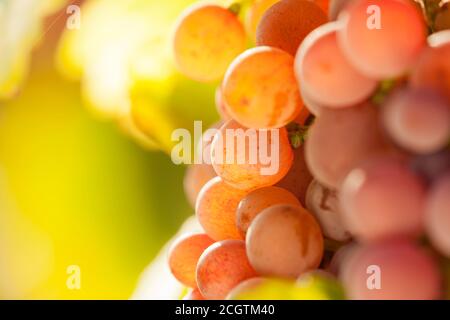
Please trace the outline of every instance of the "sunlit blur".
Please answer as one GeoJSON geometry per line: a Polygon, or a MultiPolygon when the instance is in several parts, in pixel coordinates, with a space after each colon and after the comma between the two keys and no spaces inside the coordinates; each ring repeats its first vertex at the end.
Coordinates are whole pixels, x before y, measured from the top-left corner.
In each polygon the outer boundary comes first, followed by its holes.
{"type": "Polygon", "coordinates": [[[180,75],[174,68],[170,54],[170,34],[175,17],[193,0],[89,0],[83,1],[47,0],[0,0],[0,299],[118,299],[156,297],[151,286],[135,292],[141,274],[192,212],[185,199],[182,188],[183,167],[175,166],[168,155],[171,145],[170,132],[180,126],[191,128],[194,119],[202,119],[208,125],[218,119],[213,103],[216,84],[200,85],[180,75]],[[69,5],[81,6],[80,28],[66,28],[72,14],[66,10],[69,5]],[[79,288],[71,286],[73,275],[70,266],[79,266],[79,288]]]}

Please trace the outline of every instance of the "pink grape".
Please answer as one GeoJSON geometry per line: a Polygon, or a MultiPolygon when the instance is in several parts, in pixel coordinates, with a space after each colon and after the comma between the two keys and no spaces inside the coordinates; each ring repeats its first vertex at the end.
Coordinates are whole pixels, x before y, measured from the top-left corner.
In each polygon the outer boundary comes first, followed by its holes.
{"type": "Polygon", "coordinates": [[[441,292],[441,280],[438,266],[430,255],[422,249],[403,239],[395,239],[364,246],[357,251],[350,261],[344,264],[344,269],[341,274],[341,278],[350,299],[359,300],[377,300],[381,299],[394,300],[414,300],[435,299],[439,297],[441,292]],[[375,279],[379,276],[379,284],[375,279]]]}
{"type": "Polygon", "coordinates": [[[450,106],[446,103],[445,99],[432,91],[423,89],[421,90],[403,90],[395,94],[384,106],[384,124],[387,131],[395,142],[401,146],[413,152],[421,154],[428,154],[439,150],[448,143],[450,136],[450,106]]]}
{"type": "Polygon", "coordinates": [[[373,106],[369,104],[365,104],[359,106],[337,110],[327,109],[317,118],[309,130],[305,147],[306,161],[311,172],[318,181],[324,185],[331,188],[338,189],[342,181],[348,173],[358,164],[368,158],[384,150],[384,143],[378,123],[378,117],[377,112],[373,106]]]}
{"type": "Polygon", "coordinates": [[[338,32],[340,45],[351,63],[359,70],[368,76],[377,79],[381,79],[401,76],[411,68],[418,58],[426,43],[426,27],[424,18],[421,12],[410,0],[386,0],[374,2],[370,0],[355,0],[341,12],[338,20],[343,23],[343,28],[338,32]]]}
{"type": "Polygon", "coordinates": [[[198,287],[201,293],[205,298],[214,300],[225,299],[232,289],[245,280],[255,277],[256,273],[249,263],[246,253],[245,241],[237,240],[226,240],[217,243],[208,248],[201,256],[197,267],[197,279],[198,287]]]}
{"type": "Polygon", "coordinates": [[[450,257],[450,171],[438,180],[433,186],[428,198],[426,208],[426,227],[428,235],[436,248],[441,252],[448,257],[450,257]]]}
{"type": "Polygon", "coordinates": [[[351,171],[344,181],[340,191],[343,218],[348,229],[354,236],[363,241],[374,241],[398,235],[407,236],[416,236],[423,230],[423,222],[425,198],[425,189],[421,180],[411,172],[406,164],[397,158],[389,157],[383,157],[370,160],[351,171]]]}
{"type": "Polygon", "coordinates": [[[323,237],[320,228],[318,224],[311,214],[301,207],[289,205],[284,205],[280,204],[267,208],[257,216],[249,228],[246,239],[247,247],[247,253],[251,264],[260,275],[267,276],[274,276],[290,278],[296,278],[304,272],[317,268],[321,261],[323,254],[323,237]]]}
{"type": "Polygon", "coordinates": [[[337,38],[337,31],[341,28],[341,24],[335,22],[331,22],[323,25],[316,29],[307,36],[301,45],[296,56],[295,67],[297,78],[302,91],[314,101],[325,106],[337,108],[350,106],[361,102],[368,98],[374,91],[377,85],[377,82],[363,75],[353,67],[344,55],[338,45],[337,38]]]}

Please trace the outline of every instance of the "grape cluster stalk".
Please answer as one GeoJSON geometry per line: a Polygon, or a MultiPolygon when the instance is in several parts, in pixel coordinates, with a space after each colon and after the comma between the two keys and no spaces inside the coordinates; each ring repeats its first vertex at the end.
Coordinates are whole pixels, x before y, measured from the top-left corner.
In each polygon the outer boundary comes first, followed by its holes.
{"type": "Polygon", "coordinates": [[[450,265],[450,25],[449,5],[446,1],[378,0],[255,0],[237,2],[229,7],[200,3],[186,9],[177,21],[173,41],[173,52],[180,71],[186,76],[202,82],[219,82],[216,97],[216,105],[222,120],[216,137],[208,147],[211,164],[191,165],[183,183],[204,233],[186,235],[175,242],[169,254],[169,267],[173,275],[191,290],[185,299],[238,299],[261,291],[274,278],[301,288],[305,278],[312,275],[340,285],[347,299],[443,299],[449,296],[445,269],[450,265]],[[252,129],[258,132],[278,130],[277,139],[262,140],[241,150],[219,141],[226,131],[252,129]],[[252,148],[269,150],[275,143],[277,147],[277,171],[269,175],[261,175],[262,162],[251,163],[248,156],[252,148]],[[246,155],[244,162],[220,163],[218,153],[235,156],[246,155]]]}

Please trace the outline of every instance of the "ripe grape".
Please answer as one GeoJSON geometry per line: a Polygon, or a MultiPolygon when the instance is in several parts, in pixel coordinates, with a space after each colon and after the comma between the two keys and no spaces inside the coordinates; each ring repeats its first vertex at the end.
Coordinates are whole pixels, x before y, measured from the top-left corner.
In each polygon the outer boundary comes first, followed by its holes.
{"type": "Polygon", "coordinates": [[[182,299],[185,300],[206,300],[202,295],[200,291],[196,288],[194,289],[193,289],[182,299]]]}
{"type": "Polygon", "coordinates": [[[300,85],[300,91],[303,102],[306,109],[310,111],[313,115],[318,116],[320,115],[324,106],[319,103],[318,102],[313,100],[309,95],[308,97],[308,93],[304,91],[300,85]]]}
{"type": "Polygon", "coordinates": [[[396,300],[414,300],[435,299],[439,297],[440,293],[440,276],[438,267],[433,259],[426,252],[407,241],[402,239],[394,239],[365,246],[359,249],[348,263],[344,264],[345,270],[340,274],[348,295],[350,299],[365,300],[379,299],[396,300]],[[379,283],[376,282],[378,277],[379,283]]]}
{"type": "Polygon", "coordinates": [[[429,48],[423,53],[413,71],[411,78],[411,86],[416,87],[425,88],[438,91],[442,95],[446,97],[450,104],[450,42],[435,47],[429,48]]]}
{"type": "Polygon", "coordinates": [[[249,36],[253,39],[256,37],[256,31],[259,23],[264,14],[271,6],[280,1],[281,0],[254,0],[246,15],[245,24],[246,30],[249,36]]]}
{"type": "Polygon", "coordinates": [[[349,231],[357,238],[364,241],[373,241],[397,235],[408,236],[416,236],[422,231],[423,223],[425,196],[425,189],[421,180],[410,171],[407,165],[397,158],[389,157],[383,157],[370,160],[351,171],[345,180],[340,191],[343,218],[349,231]]]}
{"type": "Polygon", "coordinates": [[[192,207],[194,207],[199,193],[205,184],[213,178],[217,176],[212,166],[208,164],[191,164],[187,169],[184,179],[184,190],[188,200],[192,207]]]}
{"type": "Polygon", "coordinates": [[[212,299],[216,300],[225,298],[234,287],[245,280],[256,276],[255,272],[249,263],[246,252],[245,242],[240,240],[226,240],[217,243],[208,248],[201,256],[197,268],[197,279],[198,287],[203,296],[208,299],[212,299]]]}
{"type": "Polygon", "coordinates": [[[328,13],[329,10],[330,0],[309,0],[312,1],[320,7],[324,13],[328,13]]]}
{"type": "Polygon", "coordinates": [[[276,184],[276,186],[283,188],[289,191],[297,197],[303,206],[306,204],[306,197],[307,189],[309,185],[313,178],[306,164],[304,147],[302,146],[294,149],[294,158],[293,163],[289,171],[286,175],[281,181],[276,184]]]}
{"type": "Polygon", "coordinates": [[[177,23],[173,41],[175,60],[181,72],[193,79],[206,82],[217,80],[222,77],[231,61],[241,52],[245,49],[246,43],[246,37],[244,29],[237,16],[225,8],[216,5],[206,4],[197,4],[188,8],[182,15],[177,23]]]}
{"type": "Polygon", "coordinates": [[[227,300],[234,300],[240,296],[240,295],[249,291],[251,291],[258,287],[264,280],[264,278],[255,277],[244,281],[237,285],[228,295],[226,299],[227,300]]]}
{"type": "Polygon", "coordinates": [[[347,244],[340,247],[334,254],[327,268],[327,271],[336,276],[340,278],[344,269],[345,271],[347,265],[355,255],[355,254],[361,246],[353,242],[347,244]]]}
{"type": "Polygon", "coordinates": [[[303,107],[293,68],[294,61],[293,57],[279,49],[267,47],[257,47],[246,51],[235,60],[230,66],[225,77],[223,85],[223,93],[228,112],[234,120],[249,128],[278,128],[284,126],[296,118],[303,107]]]}
{"type": "Polygon", "coordinates": [[[196,214],[200,224],[208,235],[213,239],[217,241],[228,239],[243,239],[236,225],[236,211],[239,203],[247,193],[247,192],[232,187],[223,181],[220,177],[216,177],[207,183],[200,192],[196,205],[196,214]]]}
{"type": "Polygon", "coordinates": [[[400,76],[409,70],[416,61],[425,45],[426,41],[426,27],[424,18],[421,12],[410,0],[383,0],[375,3],[371,0],[355,0],[341,12],[338,20],[343,23],[343,27],[338,33],[339,43],[351,63],[359,70],[368,76],[378,79],[390,78],[400,76]]]}
{"type": "Polygon", "coordinates": [[[249,227],[257,215],[267,208],[277,204],[289,204],[301,206],[299,200],[290,192],[282,188],[272,186],[270,187],[261,188],[251,192],[241,200],[237,210],[237,225],[243,236],[245,236],[249,227]]]}
{"type": "Polygon", "coordinates": [[[198,261],[202,253],[215,242],[210,237],[205,234],[192,234],[184,237],[175,242],[172,246],[169,252],[168,259],[170,269],[175,278],[185,285],[192,288],[196,288],[196,269],[198,261]]]}
{"type": "Polygon", "coordinates": [[[315,178],[321,183],[328,187],[338,189],[342,181],[351,169],[369,157],[382,151],[384,147],[384,143],[378,125],[378,116],[374,107],[369,104],[365,104],[359,106],[337,110],[327,109],[317,118],[309,130],[305,146],[306,160],[307,164],[315,178]]]}
{"type": "Polygon", "coordinates": [[[301,43],[308,34],[319,26],[327,22],[327,17],[324,11],[318,5],[311,1],[303,0],[282,0],[275,4],[266,11],[259,24],[256,33],[256,44],[260,46],[269,46],[281,49],[295,56],[298,48],[301,43]]]}
{"type": "Polygon", "coordinates": [[[338,45],[336,32],[340,29],[341,24],[336,22],[332,22],[321,26],[309,34],[301,45],[298,51],[295,62],[295,69],[297,77],[302,93],[306,94],[312,101],[316,101],[318,104],[335,108],[350,106],[363,101],[369,97],[374,91],[377,85],[376,81],[363,75],[351,65],[340,49],[338,45]]]}
{"type": "Polygon", "coordinates": [[[289,205],[276,205],[266,209],[257,216],[250,227],[248,231],[246,239],[247,247],[247,253],[251,264],[259,274],[266,276],[275,276],[292,278],[296,278],[303,273],[310,270],[318,267],[321,261],[323,253],[323,237],[319,226],[311,214],[301,207],[289,205]]]}
{"type": "Polygon", "coordinates": [[[384,106],[384,124],[387,131],[393,140],[401,146],[413,152],[421,154],[428,154],[439,150],[448,143],[450,136],[450,108],[445,99],[431,91],[422,89],[423,90],[403,90],[395,94],[384,106]]]}
{"type": "Polygon", "coordinates": [[[319,223],[325,236],[333,240],[345,242],[349,240],[351,236],[344,225],[341,215],[337,191],[323,186],[315,180],[309,185],[306,197],[306,207],[315,217],[319,223]]]}
{"type": "Polygon", "coordinates": [[[244,128],[235,121],[231,120],[223,125],[219,132],[214,139],[212,146],[212,160],[215,171],[225,182],[236,188],[244,190],[251,190],[275,184],[281,180],[287,173],[291,167],[293,160],[293,152],[290,145],[286,129],[258,130],[244,128]]]}
{"type": "Polygon", "coordinates": [[[426,226],[428,235],[434,245],[440,252],[450,258],[450,173],[448,173],[440,178],[433,186],[427,201],[426,210],[426,226]]]}

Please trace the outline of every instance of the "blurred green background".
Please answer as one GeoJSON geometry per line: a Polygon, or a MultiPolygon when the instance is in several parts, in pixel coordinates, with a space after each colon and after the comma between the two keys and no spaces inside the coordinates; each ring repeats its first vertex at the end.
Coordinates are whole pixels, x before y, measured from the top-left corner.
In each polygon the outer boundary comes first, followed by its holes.
{"type": "Polygon", "coordinates": [[[141,272],[192,211],[184,197],[182,183],[184,168],[173,165],[168,155],[171,130],[181,126],[191,128],[193,119],[203,119],[207,125],[217,120],[213,98],[216,84],[206,85],[196,84],[179,75],[172,65],[170,54],[170,34],[173,23],[180,11],[193,1],[183,0],[158,1],[154,0],[93,0],[81,1],[47,0],[36,1],[18,0],[0,0],[0,299],[127,299],[132,294],[141,272]],[[68,30],[65,23],[71,15],[65,11],[69,4],[81,5],[81,29],[68,30]],[[81,290],[69,290],[66,285],[69,265],[79,265],[81,272],[81,290]],[[130,125],[137,113],[141,131],[130,125]]]}

